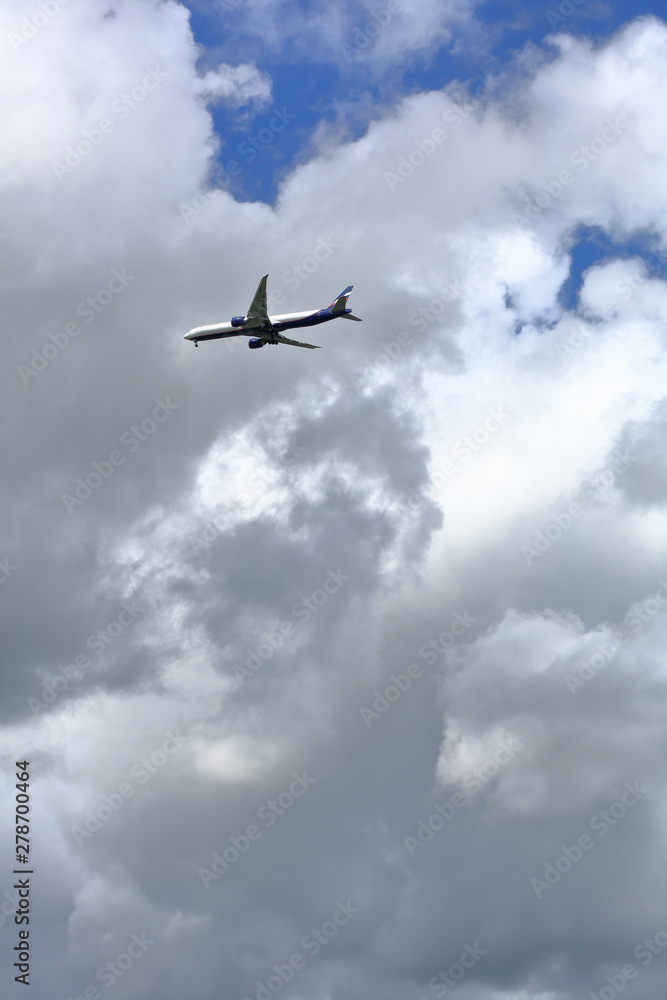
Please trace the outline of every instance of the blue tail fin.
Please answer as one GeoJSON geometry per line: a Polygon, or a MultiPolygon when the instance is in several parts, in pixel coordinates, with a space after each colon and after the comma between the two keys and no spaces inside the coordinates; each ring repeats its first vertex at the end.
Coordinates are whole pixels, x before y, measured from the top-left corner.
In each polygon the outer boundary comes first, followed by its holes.
{"type": "Polygon", "coordinates": [[[349,286],[339,294],[339,295],[326,309],[321,310],[325,314],[329,314],[336,315],[340,313],[344,313],[349,296],[354,286],[349,286]]]}

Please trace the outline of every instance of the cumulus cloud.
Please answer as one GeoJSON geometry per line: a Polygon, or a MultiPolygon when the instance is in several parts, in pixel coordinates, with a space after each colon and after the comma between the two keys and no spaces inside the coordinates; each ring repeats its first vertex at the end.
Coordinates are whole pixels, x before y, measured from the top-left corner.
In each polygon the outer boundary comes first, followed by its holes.
{"type": "Polygon", "coordinates": [[[213,4],[196,4],[197,9],[220,22],[224,28],[232,26],[265,52],[333,63],[343,72],[361,70],[372,75],[381,74],[392,68],[430,58],[442,44],[453,44],[453,27],[473,30],[472,15],[476,5],[475,0],[416,0],[410,6],[398,0],[375,4],[362,0],[347,0],[324,7],[310,1],[297,5],[284,0],[218,0],[213,4]]]}
{"type": "Polygon", "coordinates": [[[200,91],[208,104],[223,100],[236,107],[251,103],[261,106],[271,101],[271,79],[251,64],[243,64],[236,66],[221,64],[216,71],[209,71],[201,80],[200,91]]]}
{"type": "MultiPolygon", "coordinates": [[[[227,190],[208,187],[219,145],[203,96],[257,104],[271,97],[265,74],[246,63],[200,75],[186,10],[171,2],[115,4],[113,16],[70,4],[1,63],[7,172],[0,190],[5,338],[5,474],[2,744],[8,797],[17,755],[32,760],[35,830],[51,834],[35,916],[36,967],[54,995],[79,995],[142,934],[151,941],[115,986],[129,997],[249,997],[297,952],[304,960],[290,987],[294,996],[414,998],[476,942],[484,952],[459,987],[462,997],[578,996],[598,987],[659,924],[663,909],[665,526],[659,444],[665,420],[665,283],[633,259],[601,263],[586,271],[576,310],[560,301],[578,225],[595,224],[614,237],[645,233],[663,245],[666,134],[656,125],[667,87],[667,28],[656,19],[640,18],[600,47],[560,35],[548,57],[508,71],[483,93],[453,88],[407,96],[353,142],[333,142],[286,177],[275,205],[236,202],[227,190]],[[279,311],[322,305],[350,281],[360,323],[319,328],[319,352],[207,344],[195,351],[181,338],[188,328],[244,310],[265,271],[279,311]],[[541,895],[530,883],[584,834],[594,845],[541,895]],[[347,902],[357,910],[344,925],[333,917],[347,902]]],[[[638,996],[652,997],[664,987],[656,961],[637,982],[638,996]]],[[[1,33],[19,30],[23,7],[3,9],[1,33]]]]}

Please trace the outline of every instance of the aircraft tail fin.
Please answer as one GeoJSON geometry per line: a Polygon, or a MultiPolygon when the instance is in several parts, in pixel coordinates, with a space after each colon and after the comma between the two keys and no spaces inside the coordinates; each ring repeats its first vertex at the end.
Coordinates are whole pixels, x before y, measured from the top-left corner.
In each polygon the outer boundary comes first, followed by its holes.
{"type": "Polygon", "coordinates": [[[266,290],[268,275],[264,275],[261,279],[246,316],[247,326],[261,326],[268,324],[267,305],[267,294],[266,290]]]}
{"type": "Polygon", "coordinates": [[[333,315],[337,315],[344,314],[348,298],[354,286],[348,286],[337,297],[323,312],[333,315]]]}

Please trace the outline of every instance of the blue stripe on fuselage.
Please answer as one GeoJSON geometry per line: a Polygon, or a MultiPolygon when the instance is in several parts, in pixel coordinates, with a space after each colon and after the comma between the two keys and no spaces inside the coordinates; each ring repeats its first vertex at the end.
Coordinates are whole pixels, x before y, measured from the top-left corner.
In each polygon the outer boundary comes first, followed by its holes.
{"type": "MultiPolygon", "coordinates": [[[[287,330],[319,325],[337,318],[343,313],[333,315],[324,310],[320,310],[308,316],[304,317],[298,320],[274,323],[271,328],[274,332],[281,333],[287,330]]],[[[217,332],[198,335],[196,339],[200,341],[242,336],[253,337],[261,337],[261,331],[250,328],[245,329],[241,328],[237,330],[226,332],[217,332]]],[[[266,331],[269,339],[271,331],[266,331]]],[[[349,308],[344,312],[352,312],[349,308]]]]}
{"type": "Polygon", "coordinates": [[[271,326],[273,330],[279,332],[290,329],[319,325],[336,317],[331,315],[327,315],[321,310],[298,320],[275,323],[271,326]]]}

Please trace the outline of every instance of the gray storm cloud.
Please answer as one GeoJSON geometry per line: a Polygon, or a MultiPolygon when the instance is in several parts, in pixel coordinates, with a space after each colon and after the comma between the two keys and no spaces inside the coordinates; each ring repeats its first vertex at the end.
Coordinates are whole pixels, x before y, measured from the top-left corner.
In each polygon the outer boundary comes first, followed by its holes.
{"type": "MultiPolygon", "coordinates": [[[[8,797],[17,753],[31,759],[41,889],[35,905],[35,995],[152,997],[239,1000],[269,994],[322,1000],[435,996],[448,975],[463,1000],[583,996],[632,962],[634,995],[649,1000],[665,989],[659,953],[646,963],[641,943],[664,930],[663,824],[665,565],[664,478],[666,285],[632,260],[614,260],[587,270],[576,311],[559,302],[573,232],[584,221],[617,236],[647,232],[664,244],[667,134],[658,124],[667,86],[667,28],[657,19],[640,18],[599,48],[562,35],[546,56],[509,65],[497,85],[475,95],[462,86],[413,95],[379,114],[362,139],[332,143],[285,178],[275,205],[239,201],[209,183],[220,146],[201,89],[243,108],[271,93],[261,68],[202,78],[185,8],[172,3],[116,4],[114,17],[68,4],[2,61],[3,131],[0,218],[4,308],[4,512],[0,551],[3,646],[2,744],[8,797]],[[349,280],[362,325],[324,328],[319,353],[184,343],[185,330],[243,310],[265,271],[289,310],[326,304],[349,280]]],[[[0,16],[2,34],[20,31],[26,8],[12,3],[0,16]]],[[[12,886],[7,875],[0,934],[10,942],[12,886]]],[[[438,6],[425,4],[413,26],[417,46],[438,6]]],[[[7,809],[3,843],[14,834],[7,809]]]]}

